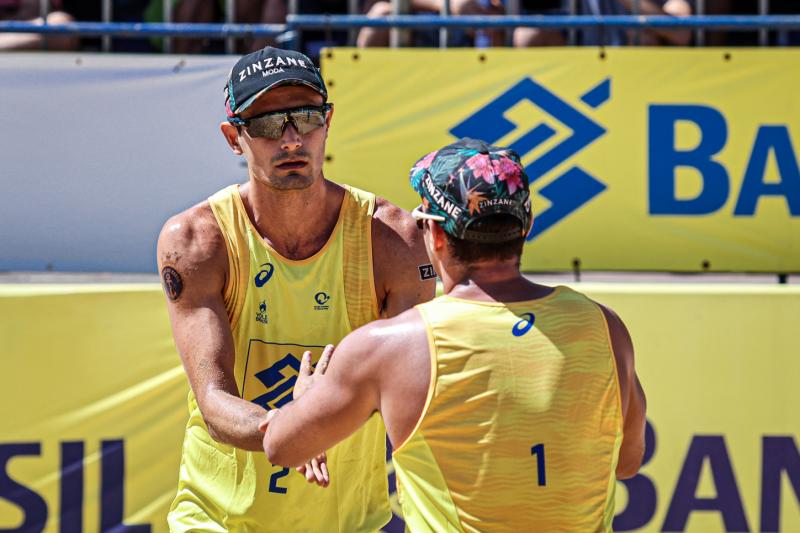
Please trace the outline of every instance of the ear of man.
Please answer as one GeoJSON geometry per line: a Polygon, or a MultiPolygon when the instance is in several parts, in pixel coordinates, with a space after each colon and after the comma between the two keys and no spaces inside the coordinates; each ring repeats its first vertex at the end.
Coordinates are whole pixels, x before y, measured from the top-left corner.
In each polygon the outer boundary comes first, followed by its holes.
{"type": "Polygon", "coordinates": [[[446,234],[443,228],[437,223],[433,221],[426,221],[425,223],[429,224],[429,228],[431,232],[433,240],[434,249],[438,251],[445,247],[447,243],[447,239],[446,234]]]}
{"type": "Polygon", "coordinates": [[[236,155],[242,155],[243,153],[239,140],[239,132],[236,126],[228,122],[222,122],[220,125],[220,130],[229,146],[236,155]]]}

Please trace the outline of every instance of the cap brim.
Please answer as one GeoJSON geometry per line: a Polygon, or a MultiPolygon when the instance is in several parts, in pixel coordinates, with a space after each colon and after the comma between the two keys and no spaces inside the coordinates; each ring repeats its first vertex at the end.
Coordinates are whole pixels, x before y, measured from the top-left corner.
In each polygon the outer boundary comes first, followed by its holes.
{"type": "Polygon", "coordinates": [[[293,77],[279,80],[276,81],[262,89],[244,102],[233,111],[233,115],[237,115],[247,109],[262,95],[271,90],[281,86],[305,86],[310,88],[323,97],[323,101],[327,101],[327,94],[319,90],[319,88],[307,80],[293,77]]]}

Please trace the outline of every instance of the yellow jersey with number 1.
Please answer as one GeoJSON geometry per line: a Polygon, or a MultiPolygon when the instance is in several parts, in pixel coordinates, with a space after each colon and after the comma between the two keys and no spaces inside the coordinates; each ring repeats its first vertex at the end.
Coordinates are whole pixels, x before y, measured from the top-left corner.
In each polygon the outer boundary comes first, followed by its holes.
{"type": "MultiPolygon", "coordinates": [[[[372,194],[347,187],[337,223],[325,247],[308,259],[297,261],[282,257],[264,241],[247,216],[237,185],[233,185],[208,199],[227,244],[230,274],[226,284],[224,297],[235,346],[235,375],[240,397],[271,410],[290,402],[303,351],[312,350],[314,364],[326,343],[336,344],[351,331],[379,317],[372,273],[371,221],[376,199],[372,194]]],[[[374,416],[356,433],[327,452],[331,484],[325,489],[307,483],[295,470],[270,464],[263,452],[250,452],[219,443],[211,439],[192,392],[189,396],[190,416],[184,440],[178,491],[168,517],[171,531],[197,531],[352,532],[377,530],[391,519],[385,470],[385,429],[379,416],[374,416]]]]}
{"type": "Polygon", "coordinates": [[[505,304],[461,300],[445,296],[418,306],[428,330],[431,361],[431,385],[423,414],[409,438],[396,449],[393,458],[404,519],[411,532],[493,532],[497,531],[582,532],[610,531],[614,508],[615,472],[623,430],[617,373],[606,320],[598,305],[582,295],[565,287],[559,287],[542,299],[505,304]]]}

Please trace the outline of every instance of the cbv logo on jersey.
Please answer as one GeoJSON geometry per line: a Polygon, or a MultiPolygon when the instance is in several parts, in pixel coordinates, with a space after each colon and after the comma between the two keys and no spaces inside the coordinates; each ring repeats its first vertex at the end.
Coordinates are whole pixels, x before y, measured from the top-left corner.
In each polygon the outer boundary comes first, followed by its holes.
{"type": "Polygon", "coordinates": [[[321,355],[324,346],[309,346],[268,342],[257,339],[250,339],[242,387],[242,398],[257,404],[268,410],[279,408],[292,400],[292,393],[300,368],[300,360],[304,351],[311,351],[313,367],[321,355]]]}
{"type": "MultiPolygon", "coordinates": [[[[455,137],[474,137],[494,144],[504,138],[503,144],[516,151],[523,159],[548,141],[556,143],[524,167],[532,187],[534,182],[551,174],[553,170],[605,134],[606,130],[585,114],[531,78],[525,77],[484,107],[450,130],[455,137]],[[552,127],[544,122],[536,124],[516,124],[506,117],[506,113],[524,101],[530,102],[557,122],[552,127]],[[570,130],[564,139],[559,136],[557,128],[570,130]],[[508,136],[522,129],[513,142],[508,142],[508,136]]],[[[605,190],[606,185],[575,164],[535,190],[551,204],[543,212],[533,214],[536,222],[527,238],[530,241],[571,214],[605,190]]],[[[607,78],[583,94],[580,99],[587,108],[596,109],[609,100],[611,92],[611,79],[607,78]]]]}

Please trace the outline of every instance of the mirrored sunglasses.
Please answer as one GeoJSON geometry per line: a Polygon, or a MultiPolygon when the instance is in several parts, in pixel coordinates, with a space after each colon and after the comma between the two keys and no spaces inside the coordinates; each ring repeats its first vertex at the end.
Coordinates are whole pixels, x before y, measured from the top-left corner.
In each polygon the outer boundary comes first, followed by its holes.
{"type": "Polygon", "coordinates": [[[233,123],[244,126],[251,137],[262,137],[275,140],[281,138],[287,124],[291,124],[302,136],[309,133],[325,124],[327,114],[332,108],[332,104],[328,103],[320,106],[309,106],[268,112],[245,119],[234,117],[233,123]]]}

